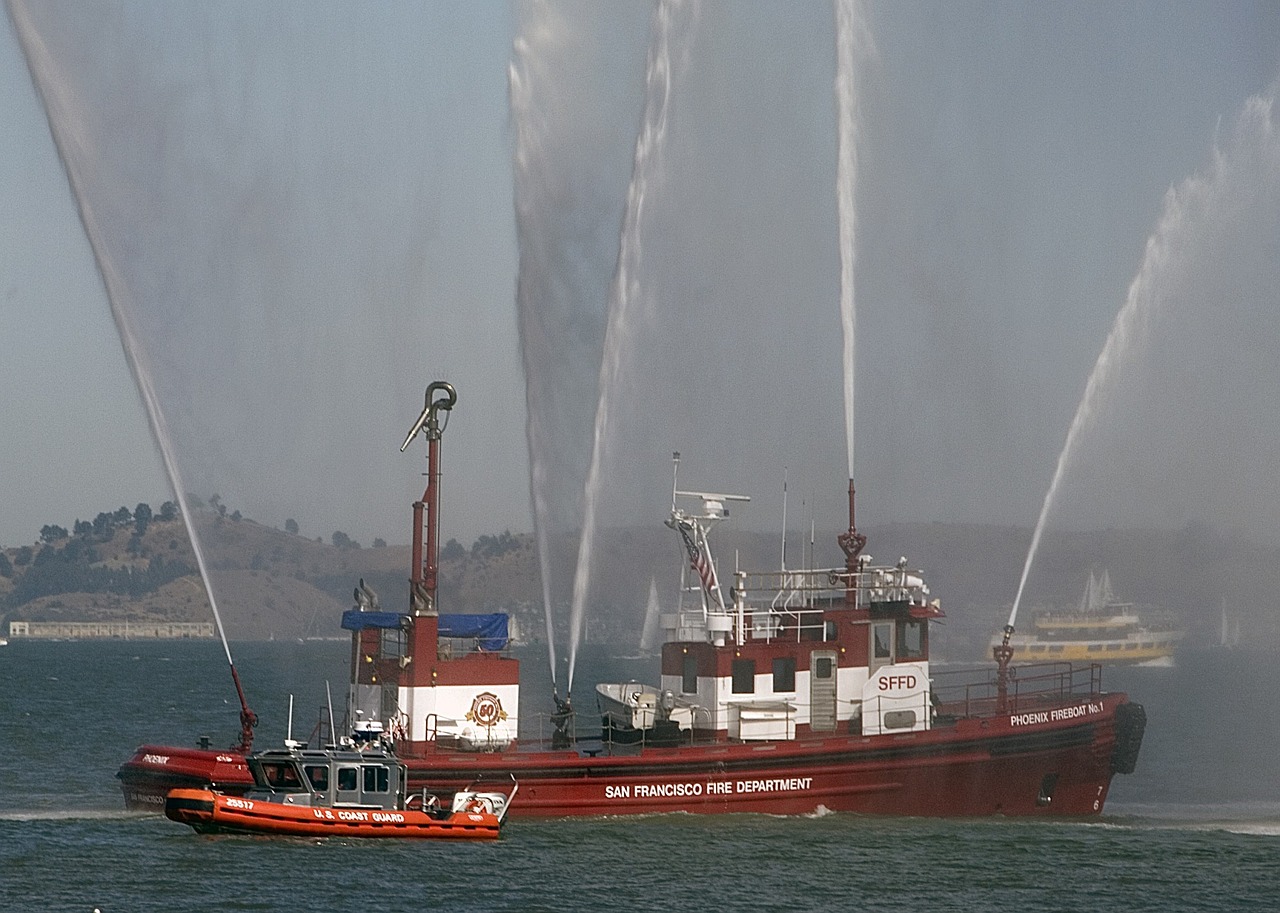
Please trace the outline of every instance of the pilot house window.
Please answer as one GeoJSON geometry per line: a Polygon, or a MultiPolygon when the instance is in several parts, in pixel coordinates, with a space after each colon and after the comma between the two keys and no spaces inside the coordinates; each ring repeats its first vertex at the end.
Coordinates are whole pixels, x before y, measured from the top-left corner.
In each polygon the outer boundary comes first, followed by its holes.
{"type": "Polygon", "coordinates": [[[924,652],[925,622],[914,620],[901,622],[899,627],[898,648],[899,660],[924,659],[924,652]]]}
{"type": "Polygon", "coordinates": [[[749,694],[754,693],[755,664],[754,660],[735,659],[732,664],[732,691],[736,694],[749,694]]]}
{"type": "Polygon", "coordinates": [[[313,789],[320,792],[328,791],[329,769],[328,765],[306,765],[304,769],[313,789]]]}
{"type": "Polygon", "coordinates": [[[364,765],[363,769],[363,793],[389,792],[389,772],[387,767],[380,765],[364,765]]]}
{"type": "Polygon", "coordinates": [[[892,660],[893,654],[892,646],[893,634],[893,625],[889,623],[878,623],[873,625],[873,657],[877,660],[892,660]]]}

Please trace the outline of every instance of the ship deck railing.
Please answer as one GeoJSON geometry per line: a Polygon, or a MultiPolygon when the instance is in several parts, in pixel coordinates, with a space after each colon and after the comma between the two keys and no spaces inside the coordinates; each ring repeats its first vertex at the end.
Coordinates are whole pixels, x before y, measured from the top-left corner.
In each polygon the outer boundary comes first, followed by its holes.
{"type": "Polygon", "coordinates": [[[996,669],[989,667],[979,670],[949,670],[932,672],[933,690],[937,698],[939,716],[962,718],[990,717],[1000,712],[1017,713],[1059,706],[1075,701],[1099,697],[1102,693],[1102,666],[1098,664],[1077,664],[1061,662],[1009,666],[1004,711],[999,710],[999,686],[996,669]],[[983,677],[974,679],[980,671],[983,677]]]}
{"type": "Polygon", "coordinates": [[[680,607],[675,616],[680,639],[706,628],[711,614],[730,619],[737,641],[818,641],[832,639],[822,610],[847,606],[852,592],[855,606],[865,608],[881,603],[925,604],[929,593],[920,571],[903,566],[868,566],[852,573],[842,568],[758,572],[736,571],[723,609],[714,604],[696,583],[681,595],[697,596],[697,608],[680,607]]]}
{"type": "Polygon", "coordinates": [[[900,564],[892,566],[863,566],[860,570],[851,572],[844,568],[813,569],[760,572],[738,571],[734,574],[734,591],[744,602],[776,610],[819,608],[844,603],[850,590],[854,593],[857,607],[867,607],[873,603],[905,601],[916,604],[927,602],[928,590],[921,571],[900,564]]]}
{"type": "Polygon", "coordinates": [[[483,654],[510,658],[515,656],[511,637],[500,649],[485,649],[481,642],[486,638],[471,636],[459,637],[440,635],[437,641],[437,659],[442,660],[458,659],[464,656],[483,654]]]}

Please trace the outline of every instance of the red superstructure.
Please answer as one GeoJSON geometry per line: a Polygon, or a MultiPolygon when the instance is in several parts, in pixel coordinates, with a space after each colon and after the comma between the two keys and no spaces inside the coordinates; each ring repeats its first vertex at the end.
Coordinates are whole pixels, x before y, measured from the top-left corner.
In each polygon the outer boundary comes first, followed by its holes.
{"type": "MultiPolygon", "coordinates": [[[[451,387],[437,383],[428,389],[427,406],[409,438],[424,430],[429,442],[428,488],[416,507],[409,612],[382,612],[367,594],[342,620],[353,633],[351,711],[360,718],[384,720],[407,767],[410,787],[447,795],[475,782],[514,776],[521,786],[515,816],[626,814],[670,811],[808,813],[821,809],[895,815],[1096,815],[1103,809],[1112,776],[1133,771],[1146,722],[1142,706],[1101,689],[1100,668],[1059,665],[1010,667],[998,647],[996,667],[957,675],[930,667],[929,622],[944,614],[919,573],[902,560],[892,565],[874,565],[854,522],[854,489],[849,482],[849,529],[839,537],[846,565],[832,569],[758,573],[735,570],[725,586],[712,553],[710,533],[740,496],[673,489],[669,525],[686,551],[677,606],[661,617],[665,635],[657,684],[607,683],[596,686],[599,730],[561,704],[550,740],[520,738],[519,662],[506,654],[505,616],[440,615],[435,595],[435,526],[438,514],[439,415],[457,402],[451,387]]],[[[152,776],[142,756],[169,750],[146,746],[120,770],[127,796],[152,776]]]]}

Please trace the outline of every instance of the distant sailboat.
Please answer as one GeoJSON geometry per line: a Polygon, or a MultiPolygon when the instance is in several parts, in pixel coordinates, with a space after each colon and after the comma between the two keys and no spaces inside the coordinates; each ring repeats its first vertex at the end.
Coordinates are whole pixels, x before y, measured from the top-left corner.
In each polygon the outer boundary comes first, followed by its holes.
{"type": "Polygon", "coordinates": [[[1241,634],[1239,619],[1232,619],[1228,614],[1225,599],[1223,600],[1221,612],[1220,647],[1233,648],[1239,646],[1241,634]]]}
{"type": "Polygon", "coordinates": [[[648,601],[639,647],[641,654],[650,655],[659,647],[660,625],[660,607],[655,579],[651,578],[648,601]]]}

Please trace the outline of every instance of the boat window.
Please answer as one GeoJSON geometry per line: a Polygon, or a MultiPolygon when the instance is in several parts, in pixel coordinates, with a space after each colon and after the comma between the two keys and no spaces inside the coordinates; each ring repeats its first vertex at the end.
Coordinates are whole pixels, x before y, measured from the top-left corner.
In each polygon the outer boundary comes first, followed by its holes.
{"type": "Polygon", "coordinates": [[[682,682],[682,693],[687,694],[697,693],[697,661],[695,656],[686,654],[684,656],[682,682]]]}
{"type": "Polygon", "coordinates": [[[363,792],[367,793],[378,792],[384,793],[389,791],[389,772],[387,767],[383,765],[364,765],[363,770],[363,792]]]}
{"type": "Polygon", "coordinates": [[[327,764],[325,765],[305,765],[304,770],[311,785],[314,790],[320,792],[327,792],[329,781],[329,769],[327,764]]]}
{"type": "Polygon", "coordinates": [[[279,762],[263,762],[262,766],[263,774],[268,785],[274,789],[281,790],[288,790],[297,789],[301,786],[296,768],[292,762],[286,761],[279,762]]]}
{"type": "Polygon", "coordinates": [[[749,694],[754,693],[755,661],[748,659],[734,659],[732,665],[732,692],[740,694],[749,694]]]}
{"type": "Polygon", "coordinates": [[[898,647],[899,659],[920,659],[924,657],[924,621],[903,621],[899,627],[898,647]]]}
{"type": "Polygon", "coordinates": [[[337,786],[339,791],[355,791],[358,787],[358,769],[355,767],[349,767],[345,766],[338,769],[337,786]]]}
{"type": "Polygon", "coordinates": [[[795,677],[796,663],[794,657],[778,657],[773,659],[773,691],[776,693],[791,692],[795,691],[795,677]]]}
{"type": "Polygon", "coordinates": [[[878,623],[873,626],[873,655],[876,660],[887,660],[892,658],[892,639],[893,627],[892,623],[878,623]]]}
{"type": "Polygon", "coordinates": [[[833,660],[829,657],[818,657],[815,662],[813,675],[819,679],[828,679],[832,676],[833,660]]]}
{"type": "Polygon", "coordinates": [[[799,637],[800,641],[819,641],[825,638],[827,630],[821,612],[802,612],[800,616],[800,624],[799,637]]]}
{"type": "Polygon", "coordinates": [[[384,628],[381,632],[381,654],[384,659],[399,659],[405,655],[404,636],[402,629],[397,628],[384,628]]]}

